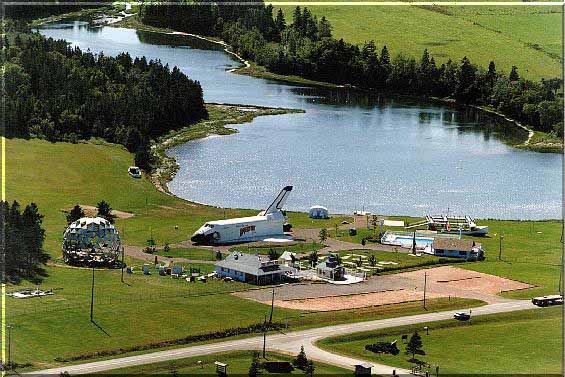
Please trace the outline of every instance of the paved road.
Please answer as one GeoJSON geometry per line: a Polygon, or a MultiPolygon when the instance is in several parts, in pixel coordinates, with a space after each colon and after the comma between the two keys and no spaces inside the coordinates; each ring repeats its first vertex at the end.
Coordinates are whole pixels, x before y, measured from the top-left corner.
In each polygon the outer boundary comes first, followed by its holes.
{"type": "MultiPolygon", "coordinates": [[[[457,310],[438,312],[347,324],[337,325],[267,336],[267,346],[269,350],[285,353],[297,354],[301,346],[305,346],[305,351],[309,358],[319,361],[353,370],[353,365],[364,361],[357,359],[336,355],[318,348],[313,344],[322,338],[353,333],[363,331],[381,329],[411,324],[450,319],[457,310]]],[[[83,364],[68,366],[33,372],[29,374],[59,374],[64,371],[73,374],[95,373],[114,369],[184,358],[240,350],[262,349],[262,337],[249,338],[155,352],[151,353],[83,364]]],[[[472,309],[473,316],[537,308],[528,301],[512,301],[514,302],[498,303],[472,309]]],[[[383,365],[374,365],[373,374],[392,374],[393,368],[401,375],[408,371],[383,365]]]]}

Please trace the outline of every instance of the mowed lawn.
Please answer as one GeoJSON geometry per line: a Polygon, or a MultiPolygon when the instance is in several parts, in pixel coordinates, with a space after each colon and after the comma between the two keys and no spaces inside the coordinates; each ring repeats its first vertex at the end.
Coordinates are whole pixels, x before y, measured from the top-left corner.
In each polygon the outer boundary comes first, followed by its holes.
{"type": "MultiPolygon", "coordinates": [[[[243,376],[248,374],[249,368],[252,361],[252,351],[233,351],[220,354],[207,355],[171,361],[113,370],[108,372],[110,374],[129,375],[175,373],[186,375],[216,375],[216,361],[228,364],[228,375],[238,375],[243,376]]],[[[352,371],[323,363],[315,362],[315,375],[350,375],[352,371]]],[[[272,362],[277,361],[283,361],[292,362],[295,357],[268,352],[266,355],[266,359],[260,358],[260,362],[268,361],[272,362]]],[[[295,369],[289,374],[296,375],[304,375],[303,370],[295,369]]],[[[263,368],[261,375],[282,375],[279,373],[270,373],[263,368]]]]}
{"type": "Polygon", "coordinates": [[[556,374],[561,373],[562,332],[561,307],[548,308],[474,317],[471,323],[453,320],[421,324],[348,335],[343,337],[329,338],[318,343],[321,347],[334,352],[388,365],[410,369],[409,356],[404,353],[405,348],[400,335],[411,334],[416,330],[421,334],[425,356],[415,356],[433,367],[429,370],[435,375],[435,367],[439,366],[439,374],[556,374]],[[382,355],[365,350],[365,345],[373,343],[398,340],[399,355],[382,355]],[[422,330],[425,325],[429,327],[429,336],[422,330]]]}
{"type": "MultiPolygon", "coordinates": [[[[426,48],[439,64],[450,58],[458,63],[465,55],[474,63],[487,67],[490,61],[494,60],[499,70],[510,71],[512,65],[516,65],[523,76],[533,79],[553,77],[560,77],[561,71],[561,10],[560,6],[444,6],[440,7],[404,6],[377,6],[313,5],[309,7],[317,17],[326,16],[332,25],[334,37],[341,38],[351,43],[360,44],[373,39],[379,48],[386,44],[392,57],[400,53],[419,59],[426,48]]],[[[294,6],[283,6],[287,22],[291,22],[294,6]]]]}
{"type": "MultiPolygon", "coordinates": [[[[33,370],[56,365],[55,357],[67,358],[103,350],[112,350],[240,327],[262,322],[270,307],[266,305],[233,296],[227,292],[249,288],[243,283],[215,281],[187,283],[184,279],[174,279],[169,276],[159,276],[155,271],[149,276],[138,274],[125,276],[125,283],[120,283],[120,270],[95,270],[94,315],[96,326],[90,322],[90,297],[92,270],[61,267],[48,267],[49,278],[40,286],[45,289],[54,289],[54,295],[39,299],[20,300],[7,297],[7,323],[14,325],[13,357],[20,365],[31,361],[33,370]]],[[[281,322],[287,317],[299,316],[297,311],[276,309],[273,320],[281,322]]],[[[22,288],[10,286],[8,291],[22,288]]],[[[32,285],[22,283],[22,287],[32,285]]]]}

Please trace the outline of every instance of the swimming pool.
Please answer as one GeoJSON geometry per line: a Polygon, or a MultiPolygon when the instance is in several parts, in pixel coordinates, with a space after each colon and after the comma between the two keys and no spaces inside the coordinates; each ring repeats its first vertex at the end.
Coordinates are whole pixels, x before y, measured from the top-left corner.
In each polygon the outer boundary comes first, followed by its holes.
{"type": "MultiPolygon", "coordinates": [[[[399,246],[405,248],[411,248],[413,244],[414,240],[414,235],[409,233],[405,233],[391,232],[387,231],[381,239],[381,243],[390,245],[399,246]]],[[[426,236],[416,234],[415,240],[417,248],[425,248],[433,243],[435,237],[441,237],[454,238],[457,236],[445,235],[440,236],[436,234],[430,235],[424,235],[426,236]]]]}

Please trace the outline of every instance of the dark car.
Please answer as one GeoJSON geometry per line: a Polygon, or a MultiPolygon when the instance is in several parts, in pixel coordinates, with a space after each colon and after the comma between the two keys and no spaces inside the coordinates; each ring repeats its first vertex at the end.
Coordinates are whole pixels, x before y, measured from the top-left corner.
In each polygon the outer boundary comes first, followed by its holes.
{"type": "Polygon", "coordinates": [[[454,319],[462,321],[466,321],[470,319],[471,317],[472,316],[468,313],[464,312],[458,312],[453,315],[454,319]]]}

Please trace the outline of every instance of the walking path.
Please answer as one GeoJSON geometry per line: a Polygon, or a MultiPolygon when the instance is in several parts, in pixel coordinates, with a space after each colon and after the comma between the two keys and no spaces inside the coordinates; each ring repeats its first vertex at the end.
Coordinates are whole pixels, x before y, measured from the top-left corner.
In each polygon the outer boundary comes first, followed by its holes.
{"type": "MultiPolygon", "coordinates": [[[[304,346],[306,354],[313,360],[353,370],[353,365],[365,362],[364,360],[334,354],[316,347],[317,341],[326,337],[344,335],[351,333],[381,329],[406,325],[451,319],[456,311],[450,311],[438,312],[370,321],[337,325],[279,334],[269,335],[266,339],[266,346],[270,351],[292,354],[297,354],[301,346],[304,346]]],[[[32,372],[28,374],[43,375],[56,375],[66,372],[74,374],[96,373],[115,369],[198,356],[220,353],[237,350],[246,350],[261,349],[263,345],[262,337],[247,338],[203,345],[179,348],[107,360],[67,366],[32,372]]],[[[473,309],[473,316],[537,308],[528,301],[513,301],[504,303],[493,304],[473,309]]],[[[375,363],[372,370],[373,374],[391,375],[394,371],[398,374],[406,374],[410,371],[375,363]]]]}

